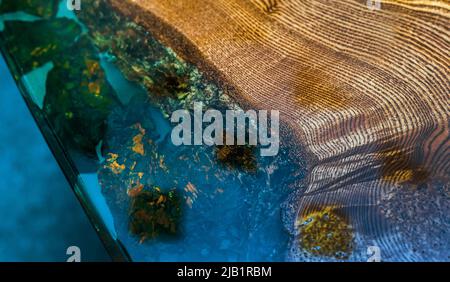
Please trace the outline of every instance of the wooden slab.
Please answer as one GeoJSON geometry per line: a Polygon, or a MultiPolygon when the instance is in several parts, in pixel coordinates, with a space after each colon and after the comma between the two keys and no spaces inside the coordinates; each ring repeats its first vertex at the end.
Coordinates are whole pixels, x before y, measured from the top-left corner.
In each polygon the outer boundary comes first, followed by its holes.
{"type": "Polygon", "coordinates": [[[444,183],[448,196],[449,170],[449,99],[450,95],[449,64],[449,15],[450,5],[448,1],[390,0],[381,1],[381,10],[370,10],[365,0],[330,1],[326,0],[137,0],[110,0],[117,9],[148,29],[183,56],[217,78],[239,98],[243,99],[255,108],[280,110],[282,122],[288,124],[298,136],[298,141],[310,155],[308,175],[304,193],[297,201],[298,212],[302,214],[323,206],[346,207],[353,219],[352,224],[361,230],[363,224],[375,224],[379,219],[378,211],[372,212],[367,208],[379,205],[390,192],[427,187],[431,189],[436,182],[444,183]]]}

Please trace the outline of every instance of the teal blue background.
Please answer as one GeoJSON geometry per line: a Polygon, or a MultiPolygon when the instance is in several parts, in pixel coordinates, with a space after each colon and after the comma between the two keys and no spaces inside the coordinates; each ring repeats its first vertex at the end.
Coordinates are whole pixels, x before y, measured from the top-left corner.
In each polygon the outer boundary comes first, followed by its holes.
{"type": "Polygon", "coordinates": [[[66,180],[35,123],[6,66],[3,58],[0,54],[0,261],[67,261],[66,249],[70,246],[78,246],[81,250],[81,261],[108,261],[109,257],[66,180]]]}

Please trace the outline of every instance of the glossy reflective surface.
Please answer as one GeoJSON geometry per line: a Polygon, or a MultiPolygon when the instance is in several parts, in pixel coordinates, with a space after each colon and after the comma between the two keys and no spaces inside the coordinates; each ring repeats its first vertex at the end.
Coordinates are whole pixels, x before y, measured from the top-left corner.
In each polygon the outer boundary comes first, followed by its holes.
{"type": "Polygon", "coordinates": [[[77,15],[67,10],[63,1],[58,5],[50,5],[42,12],[43,1],[33,1],[22,6],[3,1],[2,11],[7,11],[2,29],[2,45],[30,107],[54,151],[68,174],[104,239],[117,257],[126,257],[125,252],[134,260],[156,261],[191,260],[284,260],[289,234],[284,230],[279,208],[290,192],[285,182],[303,178],[302,160],[299,156],[290,157],[286,148],[276,157],[263,159],[251,148],[234,152],[234,148],[194,147],[175,147],[170,140],[171,124],[167,116],[176,109],[192,109],[193,101],[202,101],[206,107],[225,110],[237,106],[214,82],[206,80],[196,67],[187,63],[138,26],[121,18],[105,5],[101,4],[96,10],[86,8],[100,1],[86,1],[85,8],[77,15]],[[227,161],[239,156],[235,153],[251,159],[251,165],[239,165],[240,161],[227,161]],[[228,156],[222,164],[217,154],[228,156]],[[153,200],[155,208],[147,208],[153,200]]]}
{"type": "MultiPolygon", "coordinates": [[[[302,192],[307,165],[302,149],[291,137],[287,127],[281,130],[282,141],[279,154],[273,157],[261,157],[256,146],[175,146],[171,141],[172,124],[169,117],[175,110],[184,109],[192,111],[194,102],[202,102],[205,108],[223,111],[247,106],[236,102],[219,83],[182,58],[145,29],[117,12],[105,1],[84,0],[82,9],[76,13],[67,9],[65,1],[3,1],[0,5],[1,46],[17,82],[46,139],[113,257],[118,260],[151,261],[281,261],[293,259],[291,248],[303,260],[366,260],[368,246],[353,229],[349,219],[338,207],[328,206],[304,215],[296,215],[294,202],[302,192]],[[296,216],[298,231],[286,225],[296,216]]],[[[437,242],[445,241],[449,237],[437,231],[437,242]]],[[[392,255],[391,260],[403,260],[404,255],[392,255]]],[[[443,251],[438,259],[448,259],[443,251]]]]}

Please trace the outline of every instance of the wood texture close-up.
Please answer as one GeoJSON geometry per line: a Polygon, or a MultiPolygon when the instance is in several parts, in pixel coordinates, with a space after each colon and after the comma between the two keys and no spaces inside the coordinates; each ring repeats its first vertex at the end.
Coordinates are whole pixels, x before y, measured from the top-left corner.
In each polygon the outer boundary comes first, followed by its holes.
{"type": "MultiPolygon", "coordinates": [[[[282,124],[287,124],[297,137],[298,144],[308,152],[308,173],[303,194],[295,199],[299,215],[307,213],[325,206],[344,209],[355,229],[362,233],[382,237],[378,232],[390,232],[382,228],[373,231],[370,226],[379,222],[381,206],[402,191],[433,190],[435,185],[443,184],[447,202],[449,197],[448,186],[450,169],[449,154],[449,109],[450,87],[449,27],[450,5],[449,1],[381,0],[379,9],[369,7],[366,0],[347,0],[339,1],[317,0],[139,0],[130,1],[111,0],[114,7],[154,33],[161,41],[174,49],[187,60],[192,61],[232,90],[232,95],[257,109],[280,110],[282,124]]],[[[391,219],[392,213],[404,213],[399,205],[383,216],[391,219]]],[[[400,240],[408,240],[408,230],[400,240]]]]}

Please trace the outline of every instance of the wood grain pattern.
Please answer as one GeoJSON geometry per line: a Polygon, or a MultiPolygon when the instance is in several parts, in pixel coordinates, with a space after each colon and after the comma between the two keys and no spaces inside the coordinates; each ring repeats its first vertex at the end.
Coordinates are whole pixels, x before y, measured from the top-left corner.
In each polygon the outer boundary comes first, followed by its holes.
{"type": "MultiPolygon", "coordinates": [[[[368,10],[365,0],[330,1],[326,0],[136,0],[132,1],[110,0],[116,8],[150,30],[165,43],[234,90],[234,95],[256,108],[281,110],[282,122],[289,124],[297,135],[299,141],[310,154],[310,166],[305,191],[294,200],[299,215],[326,206],[343,209],[351,219],[353,227],[367,238],[383,237],[389,228],[370,227],[381,223],[380,207],[391,199],[394,192],[413,190],[420,186],[433,190],[435,183],[444,183],[444,201],[448,204],[450,167],[449,156],[449,103],[450,91],[449,68],[449,19],[450,3],[446,1],[404,0],[384,0],[379,11],[368,10]]],[[[401,246],[414,239],[405,230],[400,237],[385,236],[378,244],[392,250],[393,240],[401,246]]],[[[396,214],[405,210],[392,208],[384,217],[392,223],[396,214]]],[[[386,256],[402,259],[393,251],[386,256]]],[[[412,256],[419,259],[432,253],[412,256]]]]}

